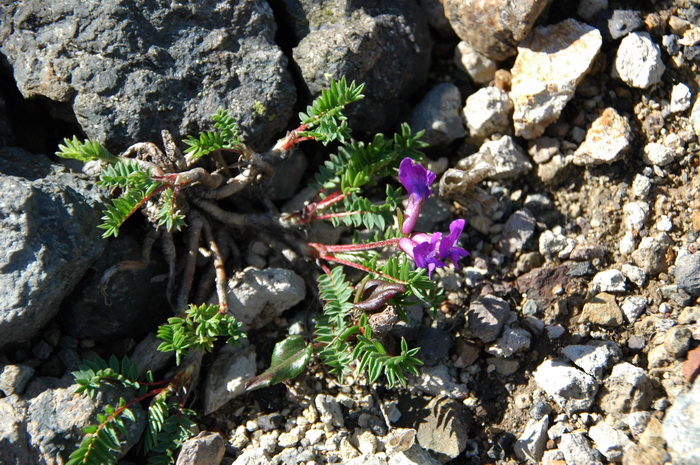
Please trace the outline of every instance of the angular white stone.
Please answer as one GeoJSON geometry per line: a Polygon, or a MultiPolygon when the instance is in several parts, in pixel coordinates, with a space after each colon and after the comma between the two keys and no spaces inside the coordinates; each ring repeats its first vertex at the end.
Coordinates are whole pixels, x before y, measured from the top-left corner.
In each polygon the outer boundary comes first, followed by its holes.
{"type": "Polygon", "coordinates": [[[476,138],[483,139],[490,136],[495,133],[507,134],[512,132],[511,115],[513,111],[513,103],[506,92],[495,87],[484,87],[468,97],[463,112],[471,137],[476,138]]]}
{"type": "Polygon", "coordinates": [[[497,69],[497,65],[495,61],[481,54],[466,41],[460,41],[455,50],[455,63],[461,69],[470,77],[475,84],[486,84],[492,80],[497,69]]]}
{"type": "Polygon", "coordinates": [[[562,408],[568,412],[586,411],[592,406],[598,386],[594,378],[580,370],[562,361],[545,360],[533,373],[534,379],[538,386],[554,399],[562,408]]]}
{"type": "Polygon", "coordinates": [[[588,71],[602,44],[602,36],[597,29],[572,19],[568,19],[555,25],[535,28],[524,42],[518,46],[518,54],[512,69],[512,87],[510,96],[514,104],[514,113],[513,117],[516,135],[530,140],[542,135],[547,126],[557,120],[567,102],[573,97],[576,87],[588,71]]]}
{"type": "Polygon", "coordinates": [[[670,111],[673,113],[681,112],[686,110],[691,107],[692,101],[692,93],[690,88],[686,84],[682,83],[677,83],[673,88],[671,94],[670,107],[670,111]]]}
{"type": "Polygon", "coordinates": [[[612,71],[612,77],[619,78],[630,86],[638,88],[647,88],[659,82],[665,70],[659,46],[654,42],[649,34],[645,32],[633,32],[628,35],[620,42],[612,71]]]}

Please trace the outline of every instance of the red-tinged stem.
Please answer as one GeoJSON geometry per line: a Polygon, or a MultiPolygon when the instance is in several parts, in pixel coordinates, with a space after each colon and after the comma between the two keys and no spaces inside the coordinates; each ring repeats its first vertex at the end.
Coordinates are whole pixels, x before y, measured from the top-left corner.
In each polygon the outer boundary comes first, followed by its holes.
{"type": "Polygon", "coordinates": [[[298,133],[304,131],[307,127],[307,125],[301,125],[294,130],[287,133],[285,137],[277,142],[276,147],[284,151],[290,150],[294,145],[298,143],[307,140],[311,140],[315,138],[311,137],[298,137],[298,133]]]}
{"type": "Polygon", "coordinates": [[[332,218],[337,218],[354,215],[368,213],[364,211],[352,211],[350,212],[346,212],[330,213],[322,215],[318,215],[313,218],[313,219],[318,220],[320,220],[332,218]]]}
{"type": "Polygon", "coordinates": [[[150,195],[145,197],[125,216],[125,220],[130,217],[137,211],[150,199],[157,194],[172,186],[166,184],[153,191],[150,195]]]}
{"type": "Polygon", "coordinates": [[[368,273],[372,273],[382,277],[390,281],[404,285],[408,285],[408,283],[397,279],[375,270],[373,270],[362,265],[353,262],[329,255],[321,255],[319,258],[323,260],[330,261],[364,271],[368,273]]]}
{"type": "Polygon", "coordinates": [[[332,253],[351,252],[365,250],[388,246],[397,246],[400,240],[399,238],[367,243],[357,244],[329,245],[314,243],[308,243],[308,245],[320,252],[322,254],[332,253]]]}
{"type": "Polygon", "coordinates": [[[346,195],[339,191],[334,192],[324,199],[316,203],[316,207],[319,211],[344,199],[346,195]]]}

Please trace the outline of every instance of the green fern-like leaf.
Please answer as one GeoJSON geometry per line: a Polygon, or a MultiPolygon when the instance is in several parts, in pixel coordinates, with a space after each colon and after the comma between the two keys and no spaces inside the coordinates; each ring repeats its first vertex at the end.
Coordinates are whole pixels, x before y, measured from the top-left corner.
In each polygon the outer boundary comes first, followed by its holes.
{"type": "Polygon", "coordinates": [[[174,452],[188,439],[193,435],[191,428],[195,425],[190,418],[195,413],[190,410],[181,408],[176,404],[172,404],[167,401],[172,392],[167,390],[158,394],[152,401],[148,411],[147,429],[142,439],[141,446],[143,452],[148,454],[148,464],[169,465],[174,461],[174,452]]]}
{"type": "Polygon", "coordinates": [[[368,323],[367,317],[363,314],[358,324],[363,328],[363,334],[357,335],[357,343],[353,352],[353,358],[359,361],[358,372],[366,371],[370,382],[374,383],[382,374],[386,376],[389,387],[393,387],[398,381],[403,387],[407,386],[406,372],[416,375],[419,375],[419,367],[423,364],[416,356],[419,348],[409,349],[406,341],[402,337],[401,344],[401,354],[394,356],[388,354],[380,341],[372,337],[372,330],[368,323]]]}
{"type": "Polygon", "coordinates": [[[118,237],[119,229],[123,223],[143,205],[162,185],[156,182],[149,184],[147,190],[126,190],[120,197],[113,199],[111,205],[106,205],[103,211],[102,222],[98,227],[105,230],[103,237],[106,238],[110,236],[118,237]]]}
{"type": "Polygon", "coordinates": [[[124,189],[129,189],[142,190],[147,189],[150,184],[155,183],[150,176],[150,171],[143,171],[137,162],[133,161],[120,161],[112,165],[106,167],[100,175],[100,180],[97,184],[104,187],[118,187],[124,189]]]}
{"type": "Polygon", "coordinates": [[[116,464],[122,448],[122,439],[127,433],[125,420],[135,421],[135,415],[127,408],[125,399],[121,398],[117,409],[108,405],[104,407],[104,413],[97,415],[99,424],[83,428],[86,435],[78,448],[70,456],[66,465],[107,465],[116,464]]]}
{"type": "Polygon", "coordinates": [[[98,390],[103,383],[114,384],[119,384],[126,388],[133,388],[138,391],[143,388],[138,381],[139,371],[138,367],[125,356],[120,362],[113,354],[108,362],[103,359],[98,357],[93,360],[83,362],[78,371],[72,373],[78,386],[74,393],[85,393],[91,398],[95,398],[98,390]]]}
{"type": "Polygon", "coordinates": [[[159,226],[165,226],[167,231],[171,231],[175,230],[179,231],[186,225],[185,220],[185,215],[183,214],[176,208],[174,200],[174,192],[172,188],[167,188],[161,195],[161,206],[157,213],[158,223],[159,226]]]}
{"type": "Polygon", "coordinates": [[[364,185],[371,183],[376,179],[395,175],[401,160],[407,157],[417,160],[423,158],[420,149],[427,145],[419,140],[424,132],[411,133],[410,127],[404,123],[401,127],[401,132],[394,135],[393,140],[388,140],[381,134],[377,134],[371,142],[367,143],[355,141],[348,142],[339,148],[338,153],[331,155],[317,173],[315,188],[320,191],[321,189],[330,190],[341,189],[344,194],[355,192],[364,185]]]}
{"type": "Polygon", "coordinates": [[[227,110],[219,109],[212,117],[213,121],[215,122],[214,127],[219,130],[221,136],[225,142],[227,148],[232,148],[241,143],[240,134],[237,123],[233,116],[231,116],[227,110]]]}
{"type": "Polygon", "coordinates": [[[102,145],[95,141],[91,141],[87,140],[81,141],[75,135],[72,139],[65,138],[63,144],[59,144],[59,150],[55,154],[60,157],[65,158],[74,159],[85,162],[100,160],[112,163],[116,163],[118,158],[109,153],[102,145]]]}
{"type": "Polygon", "coordinates": [[[306,109],[306,113],[299,113],[300,122],[307,128],[299,134],[305,137],[312,137],[325,145],[334,140],[344,141],[350,138],[350,131],[347,125],[346,118],[341,112],[347,104],[360,100],[365,96],[361,93],[365,84],[356,85],[354,81],[348,85],[344,76],[340,81],[332,80],[330,88],[322,91],[320,96],[306,109]]]}
{"type": "Polygon", "coordinates": [[[321,345],[319,356],[326,365],[330,367],[330,371],[342,379],[343,372],[347,371],[349,364],[352,360],[351,353],[351,346],[346,340],[360,329],[355,326],[350,326],[347,320],[348,314],[353,306],[350,301],[353,295],[353,289],[347,281],[341,267],[334,267],[329,275],[325,274],[318,277],[319,298],[324,301],[324,312],[318,319],[316,325],[316,342],[321,345]]]}
{"type": "Polygon", "coordinates": [[[241,148],[242,144],[237,123],[227,110],[223,110],[219,109],[212,117],[215,123],[214,126],[218,131],[208,131],[202,132],[198,138],[190,136],[183,141],[188,147],[185,151],[189,158],[195,160],[207,155],[217,150],[225,149],[238,150],[241,148]]]}
{"type": "Polygon", "coordinates": [[[164,352],[171,351],[175,352],[177,365],[179,365],[183,356],[187,355],[191,349],[207,352],[211,351],[217,338],[221,336],[228,336],[228,343],[234,343],[246,336],[240,329],[241,325],[231,314],[219,312],[218,306],[204,304],[199,306],[191,305],[186,311],[184,317],[171,317],[166,324],[160,326],[157,333],[157,337],[164,341],[157,349],[164,352]]]}

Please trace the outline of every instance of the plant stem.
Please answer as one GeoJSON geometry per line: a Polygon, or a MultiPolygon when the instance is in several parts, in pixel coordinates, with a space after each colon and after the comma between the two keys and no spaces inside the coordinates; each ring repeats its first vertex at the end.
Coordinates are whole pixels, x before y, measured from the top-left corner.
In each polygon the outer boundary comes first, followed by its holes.
{"type": "Polygon", "coordinates": [[[372,273],[385,279],[399,284],[408,285],[408,282],[402,281],[380,272],[350,261],[330,255],[321,254],[318,258],[328,261],[332,261],[339,264],[347,266],[364,271],[368,273],[372,273]]]}
{"type": "Polygon", "coordinates": [[[329,245],[314,243],[307,244],[312,247],[322,254],[333,253],[351,252],[365,250],[388,246],[397,246],[400,240],[399,238],[367,243],[357,244],[329,245]]]}

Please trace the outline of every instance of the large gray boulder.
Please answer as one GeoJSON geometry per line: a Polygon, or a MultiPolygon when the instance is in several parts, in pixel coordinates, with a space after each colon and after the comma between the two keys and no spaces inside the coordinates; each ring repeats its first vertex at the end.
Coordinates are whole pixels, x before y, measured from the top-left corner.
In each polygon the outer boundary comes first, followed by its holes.
{"type": "MultiPolygon", "coordinates": [[[[84,436],[83,427],[96,423],[97,414],[102,413],[106,404],[117,406],[120,396],[129,399],[131,394],[109,387],[101,388],[93,400],[85,394],[79,395],[74,394],[77,385],[73,384],[66,377],[60,380],[55,378],[37,378],[29,386],[26,394],[21,396],[13,395],[0,399],[0,465],[18,464],[57,465],[65,463],[72,452],[77,449],[84,436]]],[[[122,437],[122,455],[136,444],[146,425],[146,414],[137,402],[130,407],[135,417],[135,422],[125,420],[126,435],[122,437]]]]}
{"type": "Polygon", "coordinates": [[[328,87],[330,78],[339,79],[344,76],[350,81],[365,83],[365,99],[348,107],[346,113],[351,116],[351,128],[363,131],[388,131],[402,113],[402,107],[409,96],[425,83],[430,63],[432,42],[425,14],[413,0],[386,1],[352,0],[329,0],[322,2],[314,0],[283,0],[285,16],[300,43],[293,49],[293,57],[311,94],[315,96],[323,89],[328,87]]]}
{"type": "Polygon", "coordinates": [[[83,179],[52,163],[44,155],[35,155],[20,149],[0,148],[0,251],[0,348],[8,344],[25,341],[33,336],[58,312],[61,301],[73,288],[89,267],[103,251],[104,245],[98,225],[100,221],[102,197],[92,182],[83,179]]]}
{"type": "Polygon", "coordinates": [[[167,129],[180,136],[211,128],[210,117],[219,108],[228,109],[235,115],[246,135],[246,141],[257,148],[263,148],[288,122],[296,96],[286,58],[273,41],[276,28],[272,10],[264,0],[241,0],[233,2],[158,2],[154,0],[113,0],[85,2],[77,0],[28,0],[0,3],[0,50],[8,59],[21,92],[26,98],[42,96],[55,101],[70,103],[79,123],[90,138],[103,142],[112,150],[120,150],[136,141],[160,141],[159,132],[167,129]]]}

